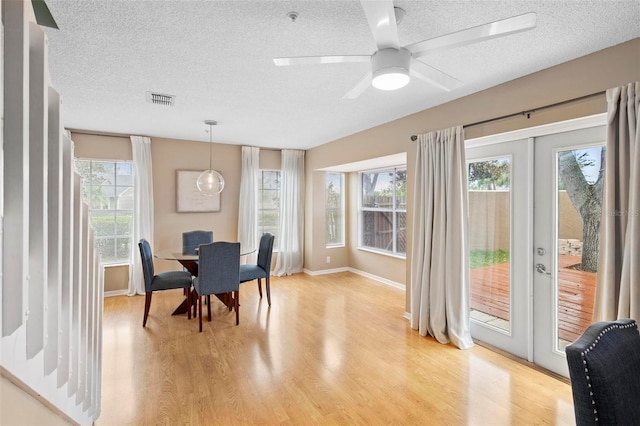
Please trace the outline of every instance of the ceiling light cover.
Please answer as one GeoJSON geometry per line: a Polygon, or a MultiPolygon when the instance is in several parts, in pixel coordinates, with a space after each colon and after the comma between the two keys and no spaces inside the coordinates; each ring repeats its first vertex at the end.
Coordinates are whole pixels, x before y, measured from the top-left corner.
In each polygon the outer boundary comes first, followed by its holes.
{"type": "Polygon", "coordinates": [[[407,70],[401,69],[393,70],[395,69],[389,69],[380,72],[373,77],[372,84],[377,89],[390,91],[391,90],[395,90],[403,87],[409,83],[410,78],[407,70]]]}
{"type": "Polygon", "coordinates": [[[377,51],[371,58],[372,68],[372,85],[381,90],[396,90],[408,84],[410,79],[409,74],[411,55],[407,49],[385,48],[377,51]]]}
{"type": "Polygon", "coordinates": [[[212,169],[212,127],[218,123],[213,120],[206,120],[205,124],[209,125],[209,131],[210,139],[209,146],[210,156],[209,169],[202,172],[198,177],[196,184],[199,191],[205,195],[210,196],[221,193],[225,184],[224,179],[220,173],[212,169]]]}

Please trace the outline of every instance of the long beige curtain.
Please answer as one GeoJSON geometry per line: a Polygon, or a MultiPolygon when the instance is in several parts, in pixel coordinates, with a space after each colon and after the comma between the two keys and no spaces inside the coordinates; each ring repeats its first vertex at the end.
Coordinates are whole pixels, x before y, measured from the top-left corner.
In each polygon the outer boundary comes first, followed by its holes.
{"type": "Polygon", "coordinates": [[[151,141],[150,137],[131,136],[132,156],[134,167],[134,200],[132,234],[132,244],[130,252],[129,275],[129,282],[127,294],[131,296],[145,293],[144,280],[138,243],[141,238],[147,239],[153,248],[154,213],[152,160],[151,149],[151,141]]]}
{"type": "Polygon", "coordinates": [[[278,252],[275,265],[274,275],[278,276],[289,275],[303,270],[304,220],[304,151],[298,150],[285,150],[281,152],[282,163],[281,168],[281,184],[278,252]]]}
{"type": "Polygon", "coordinates": [[[460,349],[473,347],[469,324],[469,283],[467,221],[468,210],[465,153],[463,128],[459,126],[418,136],[417,148],[411,261],[411,327],[418,330],[421,336],[431,335],[444,344],[451,342],[460,349]]]}
{"type": "MultiPolygon", "coordinates": [[[[241,244],[241,251],[243,252],[258,248],[259,243],[257,214],[258,202],[258,189],[259,155],[260,151],[258,147],[242,146],[242,157],[239,202],[238,231],[238,240],[241,244]]],[[[246,263],[255,263],[257,256],[255,252],[246,256],[242,256],[241,262],[246,263]]]]}
{"type": "Polygon", "coordinates": [[[606,164],[603,197],[598,271],[593,320],[598,321],[632,318],[640,322],[640,107],[640,81],[607,90],[608,114],[606,150],[606,164]]]}

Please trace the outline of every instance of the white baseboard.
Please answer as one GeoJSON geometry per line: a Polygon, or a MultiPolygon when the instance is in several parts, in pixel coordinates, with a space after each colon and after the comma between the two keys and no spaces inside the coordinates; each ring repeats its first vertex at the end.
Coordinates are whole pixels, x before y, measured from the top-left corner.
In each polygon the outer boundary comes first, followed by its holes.
{"type": "Polygon", "coordinates": [[[313,276],[323,275],[337,273],[344,272],[348,272],[350,268],[346,267],[340,267],[342,268],[337,268],[321,270],[314,271],[306,269],[303,270],[304,273],[308,275],[313,276]]]}
{"type": "Polygon", "coordinates": [[[348,270],[351,272],[365,277],[379,282],[386,285],[399,290],[406,291],[406,287],[405,285],[370,273],[353,268],[349,267],[348,270]]]}
{"type": "Polygon", "coordinates": [[[386,285],[399,290],[406,291],[406,285],[381,277],[354,268],[348,267],[342,267],[340,268],[328,269],[315,271],[304,269],[303,272],[308,275],[313,276],[323,275],[336,273],[343,272],[351,272],[365,277],[386,285]]]}
{"type": "Polygon", "coordinates": [[[120,290],[106,291],[104,293],[104,297],[112,297],[126,295],[128,290],[124,289],[120,290]]]}
{"type": "Polygon", "coordinates": [[[410,321],[411,319],[411,313],[409,312],[405,312],[403,316],[406,319],[410,321]]]}

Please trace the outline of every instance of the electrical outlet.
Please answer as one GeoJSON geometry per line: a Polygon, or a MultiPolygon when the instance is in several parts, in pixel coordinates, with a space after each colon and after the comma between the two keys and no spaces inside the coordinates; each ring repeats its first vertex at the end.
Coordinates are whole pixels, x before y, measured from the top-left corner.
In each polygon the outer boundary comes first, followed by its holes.
{"type": "Polygon", "coordinates": [[[331,258],[332,257],[328,256],[326,258],[326,262],[328,265],[331,261],[331,258]]]}

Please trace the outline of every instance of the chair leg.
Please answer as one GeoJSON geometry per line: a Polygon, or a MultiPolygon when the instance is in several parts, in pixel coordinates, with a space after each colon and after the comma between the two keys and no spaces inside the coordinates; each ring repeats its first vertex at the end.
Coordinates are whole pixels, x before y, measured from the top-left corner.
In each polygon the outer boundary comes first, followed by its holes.
{"type": "Polygon", "coordinates": [[[268,305],[271,306],[270,291],[270,278],[268,274],[265,279],[266,281],[266,291],[267,295],[268,305]]]}
{"type": "Polygon", "coordinates": [[[144,310],[143,327],[147,326],[146,325],[149,311],[152,297],[152,292],[150,291],[145,293],[145,306],[144,310]]]}
{"type": "Polygon", "coordinates": [[[236,325],[239,325],[239,288],[238,290],[234,292],[235,309],[236,315],[236,325]]]}
{"type": "Polygon", "coordinates": [[[191,313],[192,297],[192,293],[190,288],[184,290],[186,290],[187,303],[188,309],[187,308],[188,320],[192,319],[191,318],[191,313]]]}
{"type": "Polygon", "coordinates": [[[199,295],[198,298],[199,323],[199,332],[202,332],[202,296],[199,295]]]}
{"type": "Polygon", "coordinates": [[[207,307],[208,311],[208,321],[211,322],[211,302],[210,295],[207,295],[206,298],[207,307]]]}
{"type": "Polygon", "coordinates": [[[258,285],[259,295],[261,299],[262,297],[262,293],[261,278],[259,278],[257,279],[258,285]]]}

